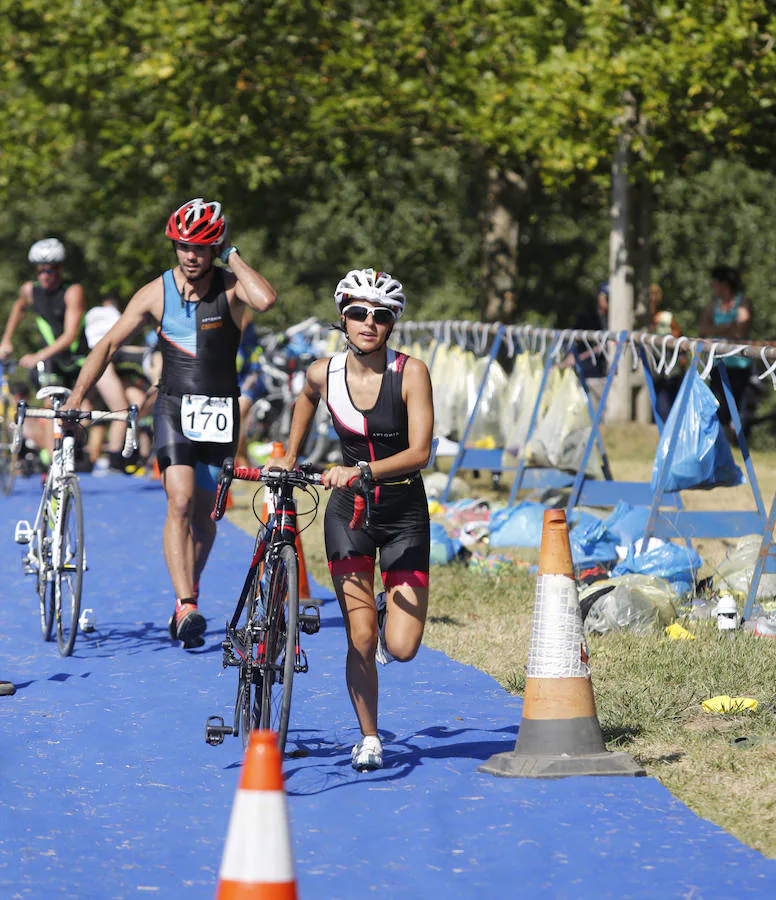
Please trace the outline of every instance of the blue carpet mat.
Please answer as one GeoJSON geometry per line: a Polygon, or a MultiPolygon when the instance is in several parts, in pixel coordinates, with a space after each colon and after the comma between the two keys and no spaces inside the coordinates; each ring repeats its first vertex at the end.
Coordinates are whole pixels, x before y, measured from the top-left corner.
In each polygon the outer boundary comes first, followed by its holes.
{"type": "MultiPolygon", "coordinates": [[[[0,498],[1,597],[0,676],[18,684],[16,696],[0,699],[0,898],[212,898],[242,757],[240,741],[229,737],[216,749],[204,744],[204,722],[211,713],[231,717],[237,676],[221,668],[220,639],[242,580],[253,539],[224,522],[202,582],[202,607],[210,623],[205,647],[187,653],[169,643],[166,625],[174,600],[160,549],[165,500],[157,483],[125,478],[84,476],[88,560],[83,605],[95,609],[97,632],[78,636],[73,658],[61,659],[55,645],[41,642],[33,578],[24,578],[12,534],[17,518],[34,518],[40,485],[20,480],[10,498],[0,498]]],[[[310,899],[378,897],[729,898],[735,896],[776,897],[776,865],[679,804],[655,779],[577,778],[555,781],[497,779],[476,772],[477,764],[514,745],[522,706],[487,676],[424,648],[414,662],[381,669],[381,721],[387,768],[360,776],[349,767],[349,751],[358,734],[344,685],[344,633],[334,601],[323,604],[321,632],[306,640],[311,672],[296,677],[289,750],[308,754],[284,762],[300,897],[310,899]]]]}

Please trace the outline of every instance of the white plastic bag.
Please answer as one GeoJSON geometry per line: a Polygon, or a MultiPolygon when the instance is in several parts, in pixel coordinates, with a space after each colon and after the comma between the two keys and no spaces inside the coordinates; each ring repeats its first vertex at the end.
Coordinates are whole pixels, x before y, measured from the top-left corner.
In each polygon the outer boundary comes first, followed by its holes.
{"type": "MultiPolygon", "coordinates": [[[[586,395],[574,371],[569,368],[564,370],[547,409],[525,448],[527,465],[555,468],[566,471],[575,472],[579,470],[592,427],[586,395]]],[[[602,473],[602,462],[598,449],[594,444],[585,474],[591,477],[600,477],[602,473]]]]}
{"type": "Polygon", "coordinates": [[[648,575],[628,574],[592,583],[580,593],[580,602],[583,612],[587,609],[587,613],[584,617],[584,633],[603,635],[616,630],[632,630],[638,633],[645,633],[655,630],[661,630],[676,620],[676,608],[679,598],[664,579],[648,575]]]}
{"type": "MultiPolygon", "coordinates": [[[[713,579],[714,590],[721,590],[726,588],[742,599],[747,598],[762,540],[761,535],[754,534],[741,537],[725,559],[717,566],[713,579]]],[[[756,596],[758,600],[765,598],[776,596],[776,574],[763,572],[759,581],[756,596]]]]}

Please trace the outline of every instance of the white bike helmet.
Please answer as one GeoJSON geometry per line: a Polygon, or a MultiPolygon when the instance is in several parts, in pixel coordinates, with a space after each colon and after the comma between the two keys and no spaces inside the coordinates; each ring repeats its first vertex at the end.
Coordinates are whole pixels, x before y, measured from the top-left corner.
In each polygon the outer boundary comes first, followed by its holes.
{"type": "Polygon", "coordinates": [[[65,258],[65,249],[63,244],[56,238],[47,238],[36,242],[32,245],[29,251],[28,258],[29,262],[35,265],[48,264],[59,264],[64,262],[65,258]]]}
{"type": "Polygon", "coordinates": [[[397,320],[402,314],[405,307],[405,298],[401,283],[389,274],[370,269],[352,270],[340,280],[335,291],[335,301],[340,315],[347,304],[355,300],[366,300],[376,302],[393,310],[397,320]]]}

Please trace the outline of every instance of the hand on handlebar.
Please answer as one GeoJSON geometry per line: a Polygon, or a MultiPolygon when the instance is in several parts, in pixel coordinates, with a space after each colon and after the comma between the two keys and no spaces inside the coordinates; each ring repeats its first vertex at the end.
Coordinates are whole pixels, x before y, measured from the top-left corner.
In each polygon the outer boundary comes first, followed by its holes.
{"type": "Polygon", "coordinates": [[[328,490],[335,488],[343,488],[349,486],[353,479],[361,476],[360,469],[356,466],[335,466],[323,474],[323,482],[324,488],[328,490]]]}
{"type": "Polygon", "coordinates": [[[262,472],[266,472],[273,469],[281,469],[287,471],[292,471],[296,466],[296,458],[285,456],[281,458],[275,458],[268,460],[262,468],[262,472]]]}

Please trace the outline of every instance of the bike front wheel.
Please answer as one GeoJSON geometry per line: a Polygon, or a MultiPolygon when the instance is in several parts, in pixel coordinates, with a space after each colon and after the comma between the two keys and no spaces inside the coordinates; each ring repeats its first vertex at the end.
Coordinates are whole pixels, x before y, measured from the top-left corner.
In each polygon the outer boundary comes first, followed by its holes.
{"type": "Polygon", "coordinates": [[[49,579],[49,575],[52,571],[51,560],[51,531],[48,508],[45,508],[41,520],[41,524],[36,536],[37,544],[37,591],[39,599],[41,632],[44,641],[51,641],[54,618],[54,581],[49,579]]]}
{"type": "Polygon", "coordinates": [[[77,633],[80,611],[84,561],[84,528],[82,498],[78,478],[73,476],[64,480],[59,497],[61,508],[55,540],[59,550],[55,554],[54,578],[53,583],[57,639],[61,656],[71,655],[77,633]]]}
{"type": "Polygon", "coordinates": [[[266,664],[260,668],[255,702],[259,703],[258,717],[261,728],[275,730],[280,753],[284,752],[288,730],[295,665],[298,624],[298,561],[294,547],[285,544],[274,558],[270,575],[267,608],[266,664]]]}
{"type": "Polygon", "coordinates": [[[16,468],[16,455],[12,451],[12,446],[15,426],[13,422],[13,416],[11,405],[7,399],[3,397],[0,401],[0,490],[5,495],[11,494],[16,468]]]}

